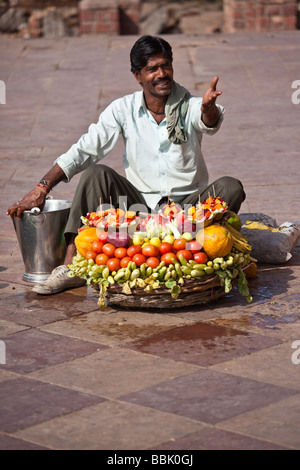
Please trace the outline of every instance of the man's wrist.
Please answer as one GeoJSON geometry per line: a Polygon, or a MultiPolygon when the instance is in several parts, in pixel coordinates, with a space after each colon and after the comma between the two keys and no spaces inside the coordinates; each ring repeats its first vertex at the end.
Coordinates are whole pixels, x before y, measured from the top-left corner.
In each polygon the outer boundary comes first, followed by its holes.
{"type": "Polygon", "coordinates": [[[221,114],[220,110],[216,107],[213,108],[213,109],[205,110],[201,109],[202,114],[201,118],[203,123],[208,127],[215,127],[217,124],[220,118],[221,114]]]}
{"type": "Polygon", "coordinates": [[[42,179],[36,186],[35,189],[39,189],[47,194],[49,193],[51,189],[50,185],[47,180],[42,179]]]}

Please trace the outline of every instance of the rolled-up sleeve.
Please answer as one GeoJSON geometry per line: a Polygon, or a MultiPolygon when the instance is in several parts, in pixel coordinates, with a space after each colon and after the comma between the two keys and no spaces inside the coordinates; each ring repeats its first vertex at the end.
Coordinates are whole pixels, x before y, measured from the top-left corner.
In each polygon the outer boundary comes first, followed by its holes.
{"type": "Polygon", "coordinates": [[[54,164],[57,163],[65,173],[66,177],[66,181],[70,181],[73,176],[84,170],[89,166],[96,163],[107,155],[115,146],[121,131],[121,127],[116,117],[117,113],[116,110],[115,101],[102,112],[97,123],[91,124],[87,133],[80,137],[80,138],[76,144],[72,145],[70,149],[55,160],[54,164]]]}

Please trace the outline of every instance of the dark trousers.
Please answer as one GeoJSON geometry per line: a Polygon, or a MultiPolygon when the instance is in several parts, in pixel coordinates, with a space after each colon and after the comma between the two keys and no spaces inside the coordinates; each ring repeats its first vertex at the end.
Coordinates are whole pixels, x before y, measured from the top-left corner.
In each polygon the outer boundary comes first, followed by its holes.
{"type": "MultiPolygon", "coordinates": [[[[65,230],[65,234],[71,233],[76,234],[81,225],[81,215],[85,216],[89,212],[96,211],[100,206],[104,210],[110,207],[132,210],[143,212],[151,212],[142,195],[127,179],[120,175],[111,168],[101,164],[97,164],[88,168],[83,173],[76,189],[67,225],[65,230]]],[[[220,178],[208,186],[205,190],[197,191],[185,197],[181,202],[181,206],[188,205],[196,205],[200,199],[201,202],[209,196],[222,198],[227,202],[229,209],[237,213],[245,197],[242,183],[238,180],[228,176],[220,178]]],[[[158,204],[160,205],[167,202],[168,198],[163,198],[158,204]]]]}

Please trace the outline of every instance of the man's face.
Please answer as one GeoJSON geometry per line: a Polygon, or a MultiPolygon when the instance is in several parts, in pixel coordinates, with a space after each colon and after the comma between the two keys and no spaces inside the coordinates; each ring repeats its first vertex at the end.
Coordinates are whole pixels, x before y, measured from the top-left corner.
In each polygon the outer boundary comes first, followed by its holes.
{"type": "Polygon", "coordinates": [[[151,57],[148,61],[146,66],[142,68],[140,72],[134,72],[134,76],[142,86],[146,96],[149,94],[156,97],[161,96],[166,96],[170,94],[172,89],[173,81],[173,69],[172,64],[163,54],[159,54],[151,57]]]}

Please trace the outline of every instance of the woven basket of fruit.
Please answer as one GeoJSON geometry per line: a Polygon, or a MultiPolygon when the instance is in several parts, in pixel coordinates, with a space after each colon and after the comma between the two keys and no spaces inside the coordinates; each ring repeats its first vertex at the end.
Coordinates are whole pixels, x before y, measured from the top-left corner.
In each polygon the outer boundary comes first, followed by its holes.
{"type": "Polygon", "coordinates": [[[100,286],[90,286],[95,295],[99,297],[99,305],[105,307],[106,304],[117,305],[126,308],[153,309],[169,309],[195,305],[206,304],[218,299],[226,294],[225,287],[221,285],[219,277],[216,275],[214,276],[208,276],[200,281],[193,279],[186,279],[178,292],[174,289],[163,286],[155,287],[149,292],[145,292],[145,288],[137,285],[130,289],[130,293],[125,294],[122,286],[117,283],[109,286],[104,295],[100,297],[100,286]]]}
{"type": "Polygon", "coordinates": [[[86,279],[98,300],[98,304],[102,310],[109,304],[122,306],[127,308],[162,309],[204,304],[216,300],[225,295],[237,284],[240,292],[250,303],[252,299],[249,292],[246,274],[250,264],[256,261],[250,256],[251,248],[246,238],[240,233],[241,224],[239,217],[228,210],[225,202],[218,198],[211,198],[186,212],[173,203],[164,207],[158,214],[141,216],[131,212],[110,210],[108,219],[114,221],[113,227],[106,226],[107,214],[101,212],[89,214],[82,218],[84,224],[75,240],[77,254],[69,268],[69,276],[79,276],[86,279]],[[116,227],[116,219],[120,225],[116,227]]]}

